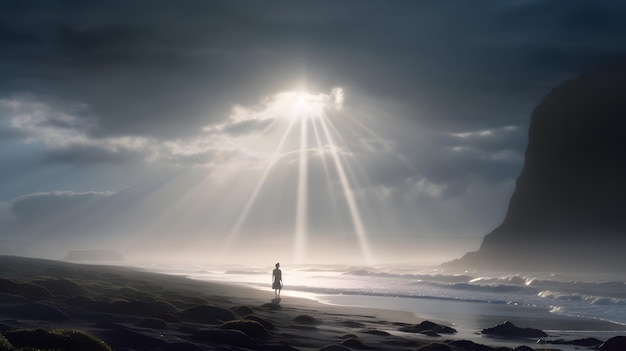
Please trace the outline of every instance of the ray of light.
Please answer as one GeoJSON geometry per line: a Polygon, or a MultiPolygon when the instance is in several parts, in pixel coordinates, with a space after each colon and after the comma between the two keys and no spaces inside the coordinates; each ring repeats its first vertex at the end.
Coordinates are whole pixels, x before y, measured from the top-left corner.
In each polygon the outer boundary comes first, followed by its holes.
{"type": "Polygon", "coordinates": [[[338,220],[338,215],[336,199],[334,192],[332,188],[332,183],[329,168],[327,163],[326,154],[326,146],[322,142],[318,126],[319,118],[312,119],[312,124],[321,160],[326,182],[328,194],[330,199],[331,211],[335,220],[338,220]]]}
{"type": "Polygon", "coordinates": [[[307,216],[308,178],[308,158],[307,123],[307,118],[301,118],[300,121],[301,125],[299,159],[299,165],[298,186],[297,199],[296,218],[294,258],[296,263],[301,263],[305,262],[305,258],[308,220],[307,216]]]}
{"type": "MultiPolygon", "coordinates": [[[[145,223],[142,228],[141,233],[144,233],[138,242],[145,240],[145,237],[152,235],[157,229],[172,223],[176,223],[180,219],[181,209],[187,204],[195,201],[193,208],[198,208],[200,201],[198,194],[201,189],[209,189],[210,181],[209,177],[205,177],[202,181],[198,182],[194,185],[187,188],[169,203],[166,208],[162,209],[159,213],[159,216],[152,221],[145,223]]],[[[166,188],[167,184],[166,182],[159,188],[163,189],[166,188]]],[[[180,240],[176,237],[172,237],[171,240],[180,240]]],[[[149,199],[146,203],[150,203],[149,199]]]]}
{"type": "Polygon", "coordinates": [[[320,123],[330,147],[331,153],[344,193],[353,224],[357,237],[358,242],[364,259],[367,264],[372,264],[373,260],[366,233],[360,213],[343,166],[341,160],[337,151],[337,147],[333,140],[327,124],[331,122],[327,120],[326,116],[321,116],[320,123]]]}
{"type": "Polygon", "coordinates": [[[239,233],[240,230],[243,223],[247,217],[254,203],[270,172],[280,158],[281,152],[285,142],[294,124],[293,118],[289,123],[278,145],[259,180],[245,206],[238,218],[233,228],[227,236],[222,246],[221,253],[223,255],[227,255],[229,249],[232,243],[239,233]]]}

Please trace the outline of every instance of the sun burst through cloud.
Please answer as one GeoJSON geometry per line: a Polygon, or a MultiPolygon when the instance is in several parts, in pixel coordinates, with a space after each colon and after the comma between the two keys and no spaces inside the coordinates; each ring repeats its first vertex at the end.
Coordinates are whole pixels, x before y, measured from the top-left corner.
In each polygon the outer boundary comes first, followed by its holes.
{"type": "MultiPolygon", "coordinates": [[[[297,263],[307,263],[308,249],[312,241],[309,220],[311,185],[309,164],[311,156],[319,159],[330,191],[332,182],[340,186],[343,205],[348,211],[355,241],[360,250],[360,254],[364,263],[372,263],[373,259],[359,205],[353,193],[353,185],[346,174],[343,157],[351,155],[348,144],[338,145],[335,140],[341,140],[340,130],[334,126],[333,118],[341,118],[344,100],[344,89],[336,87],[328,93],[313,93],[306,91],[285,91],[263,99],[259,105],[249,108],[238,106],[234,108],[230,123],[270,119],[271,127],[265,129],[253,139],[257,142],[271,143],[274,139],[274,146],[265,158],[263,169],[230,231],[223,242],[222,252],[225,256],[232,250],[233,242],[237,240],[251,213],[258,206],[268,206],[258,202],[258,197],[267,183],[277,177],[293,177],[296,181],[293,219],[293,261],[297,263]],[[274,168],[281,162],[291,158],[296,156],[293,162],[298,165],[291,174],[278,175],[274,168]]],[[[338,207],[329,197],[327,207],[338,207]]],[[[337,234],[344,235],[342,228],[336,228],[337,234]]]]}

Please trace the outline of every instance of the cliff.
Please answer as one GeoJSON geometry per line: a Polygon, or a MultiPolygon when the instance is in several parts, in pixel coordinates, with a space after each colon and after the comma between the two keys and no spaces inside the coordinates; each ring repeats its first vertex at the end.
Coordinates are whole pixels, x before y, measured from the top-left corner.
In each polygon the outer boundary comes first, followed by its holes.
{"type": "Polygon", "coordinates": [[[626,265],[626,146],[626,74],[613,75],[601,74],[567,81],[547,95],[532,113],[524,166],[519,176],[503,223],[485,237],[479,250],[447,264],[448,267],[511,270],[548,270],[622,271],[626,265]]]}

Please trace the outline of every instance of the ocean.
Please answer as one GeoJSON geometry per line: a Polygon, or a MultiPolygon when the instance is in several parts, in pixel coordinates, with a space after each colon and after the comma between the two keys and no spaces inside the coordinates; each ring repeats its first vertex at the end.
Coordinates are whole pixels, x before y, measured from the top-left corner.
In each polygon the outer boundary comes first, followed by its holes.
{"type": "MultiPolygon", "coordinates": [[[[294,296],[314,299],[325,304],[404,311],[412,312],[416,317],[450,324],[462,334],[476,334],[484,328],[490,327],[508,320],[519,326],[538,328],[553,334],[581,337],[591,336],[603,339],[616,335],[626,335],[626,274],[528,273],[505,274],[490,272],[469,271],[458,274],[447,273],[435,267],[397,266],[362,267],[336,266],[304,266],[282,267],[284,287],[282,297],[294,296]]],[[[267,294],[269,300],[274,294],[271,285],[272,266],[259,268],[238,265],[226,266],[152,266],[143,267],[163,273],[182,275],[195,279],[242,285],[258,289],[260,294],[267,294]]]]}

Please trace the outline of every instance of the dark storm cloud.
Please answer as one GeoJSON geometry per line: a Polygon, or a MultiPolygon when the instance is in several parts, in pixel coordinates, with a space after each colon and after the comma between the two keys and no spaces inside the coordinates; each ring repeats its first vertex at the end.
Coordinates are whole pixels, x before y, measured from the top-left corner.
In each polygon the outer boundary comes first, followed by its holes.
{"type": "Polygon", "coordinates": [[[247,103],[307,75],[314,85],[344,84],[378,97],[411,98],[428,109],[427,121],[444,125],[463,125],[468,122],[487,125],[503,118],[520,119],[525,115],[501,116],[516,108],[528,108],[542,93],[537,87],[548,89],[561,79],[596,67],[615,55],[624,53],[624,5],[614,2],[597,5],[586,2],[569,1],[567,7],[548,2],[395,2],[390,4],[376,1],[334,2],[273,2],[183,1],[176,4],[160,1],[102,2],[80,1],[8,1],[0,5],[0,72],[3,77],[0,92],[25,91],[44,99],[54,98],[87,104],[98,119],[98,129],[92,132],[104,135],[139,134],[159,135],[163,133],[188,134],[208,121],[222,118],[234,102],[247,103]]]}

